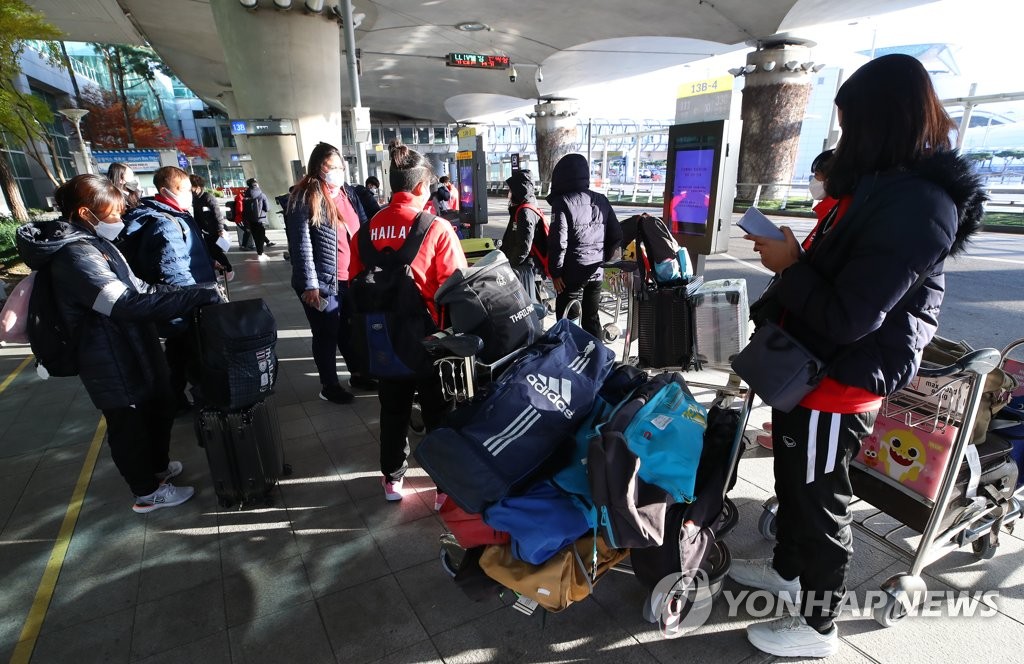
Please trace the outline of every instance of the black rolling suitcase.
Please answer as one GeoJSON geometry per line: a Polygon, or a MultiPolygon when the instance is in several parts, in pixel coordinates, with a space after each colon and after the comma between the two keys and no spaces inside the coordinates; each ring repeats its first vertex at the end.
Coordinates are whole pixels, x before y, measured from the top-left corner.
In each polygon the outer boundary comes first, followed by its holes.
{"type": "Polygon", "coordinates": [[[275,410],[262,401],[251,406],[227,412],[216,408],[203,408],[199,410],[196,419],[197,438],[205,449],[215,490],[222,507],[238,506],[269,505],[273,502],[271,494],[280,476],[288,474],[290,468],[284,463],[281,433],[275,410]]]}
{"type": "Polygon", "coordinates": [[[695,352],[694,307],[686,288],[662,288],[641,292],[636,307],[636,315],[638,323],[638,357],[640,366],[650,368],[669,368],[679,370],[686,370],[693,361],[695,352]]]}

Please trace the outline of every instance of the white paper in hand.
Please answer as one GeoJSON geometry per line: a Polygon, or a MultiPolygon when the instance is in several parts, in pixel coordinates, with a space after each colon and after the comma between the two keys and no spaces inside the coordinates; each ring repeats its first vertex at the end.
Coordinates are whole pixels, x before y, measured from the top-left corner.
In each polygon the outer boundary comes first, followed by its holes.
{"type": "Polygon", "coordinates": [[[757,208],[750,207],[736,224],[750,235],[778,240],[786,239],[784,233],[757,208]]]}
{"type": "Polygon", "coordinates": [[[225,236],[221,235],[216,239],[216,244],[222,251],[227,252],[231,247],[231,242],[229,238],[225,236]]]}

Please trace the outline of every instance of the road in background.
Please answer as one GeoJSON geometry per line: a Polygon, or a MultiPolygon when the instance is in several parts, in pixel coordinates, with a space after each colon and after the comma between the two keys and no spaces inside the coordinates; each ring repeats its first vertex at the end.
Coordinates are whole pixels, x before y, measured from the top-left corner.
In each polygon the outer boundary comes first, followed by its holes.
{"type": "MultiPolygon", "coordinates": [[[[976,348],[989,347],[1001,349],[1013,341],[1024,336],[1024,235],[983,232],[975,236],[964,255],[946,262],[946,293],[940,317],[939,335],[957,340],[964,340],[976,348]]],[[[761,264],[749,241],[742,239],[743,231],[733,225],[727,253],[707,257],[704,279],[746,278],[749,297],[754,301],[767,284],[771,275],[761,264]]],[[[489,209],[491,223],[484,227],[484,236],[498,239],[503,234],[508,218],[506,203],[500,199],[491,199],[489,209]]],[[[771,217],[777,224],[790,226],[797,237],[804,237],[813,226],[813,220],[788,217],[771,217]]],[[[616,206],[616,213],[620,219],[646,211],[657,215],[660,211],[655,208],[616,206]]],[[[541,200],[540,206],[547,214],[548,206],[541,200]]],[[[1018,356],[1024,357],[1024,351],[1017,351],[1018,356]]]]}

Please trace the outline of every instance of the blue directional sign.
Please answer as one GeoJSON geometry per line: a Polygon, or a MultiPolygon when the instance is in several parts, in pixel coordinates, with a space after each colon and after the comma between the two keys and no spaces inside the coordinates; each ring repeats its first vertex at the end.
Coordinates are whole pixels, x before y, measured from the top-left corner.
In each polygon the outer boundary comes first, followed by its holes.
{"type": "Polygon", "coordinates": [[[189,162],[186,156],[182,155],[183,154],[178,154],[178,163],[180,167],[184,170],[188,170],[189,166],[189,162]]]}

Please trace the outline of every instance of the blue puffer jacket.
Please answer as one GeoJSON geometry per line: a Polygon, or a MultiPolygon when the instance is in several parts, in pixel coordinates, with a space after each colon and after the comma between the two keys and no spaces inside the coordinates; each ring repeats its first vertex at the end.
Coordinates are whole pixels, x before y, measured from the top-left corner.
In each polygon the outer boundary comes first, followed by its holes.
{"type": "MultiPolygon", "coordinates": [[[[314,226],[310,224],[311,212],[304,199],[295,189],[296,195],[289,199],[285,216],[285,226],[292,269],[291,285],[297,294],[316,289],[327,295],[336,295],[338,291],[338,243],[337,230],[329,223],[314,226]]],[[[361,226],[368,221],[361,204],[351,185],[345,185],[345,191],[352,206],[358,215],[361,226]]],[[[332,202],[324,198],[325,204],[332,202]]]]}
{"type": "Polygon", "coordinates": [[[197,284],[213,284],[216,280],[213,262],[203,241],[201,232],[191,214],[180,211],[154,198],[145,198],[140,205],[124,214],[125,227],[117,244],[135,274],[144,281],[151,284],[164,284],[182,287],[197,284]]]}
{"type": "Polygon", "coordinates": [[[84,226],[63,221],[22,224],[17,233],[18,250],[25,261],[33,270],[50,264],[59,312],[77,340],[79,376],[95,406],[102,410],[122,408],[151,401],[168,389],[167,364],[153,323],[186,315],[197,306],[220,302],[216,290],[198,288],[180,289],[147,285],[133,275],[127,263],[115,247],[84,226]]]}
{"type": "Polygon", "coordinates": [[[569,154],[560,159],[553,170],[551,193],[546,199],[551,206],[551,216],[548,241],[548,260],[550,276],[563,278],[569,288],[577,288],[589,281],[599,280],[603,277],[600,264],[615,257],[623,232],[612,207],[606,196],[589,190],[589,168],[585,157],[578,154],[569,154]]]}
{"type": "Polygon", "coordinates": [[[905,386],[917,372],[923,350],[935,333],[944,292],[944,258],[958,254],[979,227],[985,195],[968,161],[952,153],[943,153],[920,161],[912,169],[882,173],[863,178],[856,188],[849,209],[833,228],[819,238],[798,262],[785,270],[763,299],[774,300],[785,310],[783,326],[823,359],[836,358],[828,374],[839,382],[885,396],[905,386]],[[931,275],[899,310],[892,310],[923,271],[931,275]]]}

